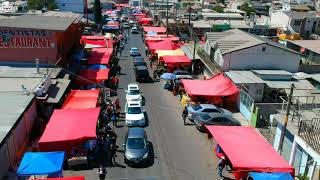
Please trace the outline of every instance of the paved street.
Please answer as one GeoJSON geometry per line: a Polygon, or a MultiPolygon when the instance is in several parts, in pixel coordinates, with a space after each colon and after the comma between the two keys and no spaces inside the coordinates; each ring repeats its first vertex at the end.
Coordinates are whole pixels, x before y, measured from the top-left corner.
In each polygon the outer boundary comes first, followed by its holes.
{"type": "MultiPolygon", "coordinates": [[[[217,160],[214,154],[211,146],[211,142],[207,139],[207,135],[201,133],[192,125],[184,126],[181,117],[181,112],[182,108],[177,98],[170,92],[162,88],[162,83],[140,83],[139,85],[146,99],[146,103],[145,108],[149,122],[146,128],[149,141],[153,144],[154,156],[154,162],[150,167],[140,168],[133,168],[125,165],[123,159],[123,153],[117,151],[117,163],[125,167],[112,167],[107,169],[108,173],[106,179],[141,179],[156,180],[160,179],[185,180],[210,180],[217,179],[216,174],[216,168],[217,160]]],[[[132,47],[138,47],[144,56],[144,45],[140,34],[137,35],[131,35],[120,59],[120,63],[123,75],[120,76],[120,83],[118,92],[123,108],[125,101],[125,96],[124,92],[128,83],[135,82],[133,71],[132,59],[129,55],[129,49],[132,47]]],[[[90,180],[94,179],[98,179],[97,173],[97,169],[92,170],[70,171],[63,172],[65,176],[78,175],[84,175],[86,179],[90,180]]],[[[124,137],[128,127],[123,126],[117,129],[118,140],[117,143],[121,151],[123,149],[122,145],[124,141],[124,137]]],[[[123,120],[120,124],[124,125],[123,120]]]]}

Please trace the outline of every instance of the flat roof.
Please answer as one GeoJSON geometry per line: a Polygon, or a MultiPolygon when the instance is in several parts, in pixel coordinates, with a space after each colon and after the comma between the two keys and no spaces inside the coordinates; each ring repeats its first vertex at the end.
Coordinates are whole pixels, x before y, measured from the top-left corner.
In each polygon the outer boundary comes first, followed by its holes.
{"type": "Polygon", "coordinates": [[[0,28],[12,28],[33,29],[44,30],[61,31],[65,31],[75,20],[76,22],[76,18],[64,17],[63,18],[56,16],[49,16],[29,15],[23,15],[21,16],[16,16],[15,18],[1,19],[0,24],[0,28]]]}
{"type": "Polygon", "coordinates": [[[263,84],[264,82],[263,80],[251,71],[229,71],[224,73],[236,84],[248,84],[259,83],[263,84]]]}
{"type": "Polygon", "coordinates": [[[49,74],[50,72],[51,78],[56,78],[62,70],[62,68],[39,68],[39,75],[36,71],[36,68],[34,67],[21,67],[5,66],[1,66],[0,64],[0,77],[3,78],[41,78],[45,75],[47,75],[47,70],[49,74]]]}
{"type": "Polygon", "coordinates": [[[31,93],[33,93],[33,91],[37,86],[41,84],[43,79],[42,77],[26,78],[4,78],[0,77],[0,83],[1,85],[0,92],[23,92],[23,88],[22,87],[26,88],[27,91],[31,93]]]}
{"type": "Polygon", "coordinates": [[[289,76],[293,76],[293,73],[287,72],[289,71],[281,70],[253,70],[251,71],[259,75],[282,75],[289,76]]]}
{"type": "Polygon", "coordinates": [[[289,40],[290,43],[294,44],[307,49],[314,52],[318,54],[320,54],[320,40],[293,40],[295,41],[289,40]]]}
{"type": "Polygon", "coordinates": [[[52,80],[52,83],[48,90],[47,89],[48,98],[46,102],[49,103],[59,103],[59,102],[64,94],[69,85],[71,81],[72,80],[64,79],[54,79],[56,80],[52,80]]]}
{"type": "Polygon", "coordinates": [[[243,18],[243,16],[241,14],[237,13],[203,13],[201,14],[205,17],[220,18],[243,18]]]}
{"type": "Polygon", "coordinates": [[[0,100],[1,98],[0,105],[0,141],[1,143],[16,123],[19,118],[29,105],[35,96],[33,94],[27,95],[21,92],[0,92],[0,100]]]}

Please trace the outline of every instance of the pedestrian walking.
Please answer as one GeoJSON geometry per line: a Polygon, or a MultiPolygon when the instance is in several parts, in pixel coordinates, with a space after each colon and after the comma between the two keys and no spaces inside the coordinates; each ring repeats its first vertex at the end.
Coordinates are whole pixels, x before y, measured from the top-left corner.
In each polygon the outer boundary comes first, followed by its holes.
{"type": "Polygon", "coordinates": [[[188,112],[187,107],[186,105],[182,113],[182,117],[184,122],[184,125],[186,125],[186,119],[188,115],[188,112]]]}
{"type": "Polygon", "coordinates": [[[148,47],[146,45],[145,50],[145,55],[148,56],[148,47]]]}
{"type": "Polygon", "coordinates": [[[217,168],[217,173],[218,175],[221,179],[222,180],[224,179],[223,173],[223,169],[224,169],[226,165],[226,161],[224,156],[222,156],[218,163],[217,168]]]}
{"type": "Polygon", "coordinates": [[[120,76],[121,73],[121,66],[119,65],[117,65],[117,71],[120,76]]]}
{"type": "Polygon", "coordinates": [[[113,113],[111,116],[111,120],[113,124],[114,127],[117,127],[117,120],[116,113],[113,113]]]}
{"type": "Polygon", "coordinates": [[[115,81],[114,79],[115,83],[116,90],[118,87],[119,83],[119,79],[116,75],[115,77],[115,81]]]}

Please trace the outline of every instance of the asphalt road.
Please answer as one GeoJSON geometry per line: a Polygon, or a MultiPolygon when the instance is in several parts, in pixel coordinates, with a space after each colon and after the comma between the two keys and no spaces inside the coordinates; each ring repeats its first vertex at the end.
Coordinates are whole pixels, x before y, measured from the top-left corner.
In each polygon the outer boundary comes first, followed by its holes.
{"type": "MultiPolygon", "coordinates": [[[[208,138],[206,134],[200,133],[192,124],[184,126],[181,117],[182,106],[176,97],[170,92],[162,88],[162,82],[154,83],[138,83],[146,100],[145,109],[149,122],[147,127],[145,127],[148,136],[148,140],[152,143],[154,155],[154,159],[153,163],[146,167],[130,167],[124,164],[123,157],[123,153],[117,152],[116,162],[122,167],[112,167],[107,169],[108,173],[106,179],[123,180],[121,179],[146,180],[213,180],[217,179],[216,171],[217,159],[213,152],[213,146],[208,138]]],[[[120,58],[120,63],[123,75],[120,76],[120,81],[118,93],[123,108],[125,101],[125,89],[129,83],[135,82],[132,59],[129,55],[129,49],[132,47],[138,47],[143,55],[145,46],[143,42],[140,34],[134,35],[130,34],[128,42],[120,58]]],[[[65,171],[64,176],[84,175],[87,180],[98,179],[96,168],[91,170],[71,171],[65,171]]],[[[123,126],[116,129],[118,137],[117,143],[121,151],[127,127],[123,126]]],[[[119,123],[124,125],[123,121],[119,123]]]]}

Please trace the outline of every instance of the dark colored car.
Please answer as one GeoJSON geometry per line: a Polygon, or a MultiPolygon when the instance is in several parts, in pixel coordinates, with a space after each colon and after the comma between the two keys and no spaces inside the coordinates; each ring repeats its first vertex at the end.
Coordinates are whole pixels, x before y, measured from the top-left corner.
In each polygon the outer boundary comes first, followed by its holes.
{"type": "Polygon", "coordinates": [[[147,64],[145,62],[143,57],[135,57],[133,63],[134,63],[134,67],[139,66],[147,66],[147,64]]]}
{"type": "Polygon", "coordinates": [[[196,127],[199,131],[204,132],[205,130],[205,125],[209,125],[228,126],[241,126],[241,123],[237,120],[229,116],[220,114],[220,113],[209,114],[205,113],[200,113],[195,116],[194,124],[195,122],[196,127]]]}
{"type": "Polygon", "coordinates": [[[149,79],[149,72],[147,66],[136,66],[135,69],[135,74],[136,80],[137,82],[146,81],[149,79]]]}
{"type": "Polygon", "coordinates": [[[148,162],[150,154],[149,149],[149,144],[147,140],[147,136],[145,131],[144,129],[139,127],[134,127],[136,128],[129,128],[125,138],[124,149],[124,160],[126,164],[135,165],[140,164],[144,164],[148,162]]]}

